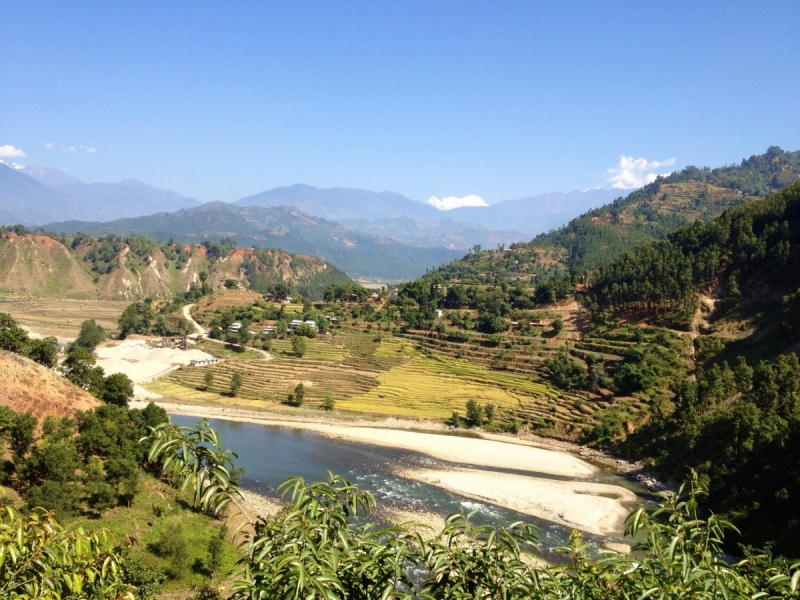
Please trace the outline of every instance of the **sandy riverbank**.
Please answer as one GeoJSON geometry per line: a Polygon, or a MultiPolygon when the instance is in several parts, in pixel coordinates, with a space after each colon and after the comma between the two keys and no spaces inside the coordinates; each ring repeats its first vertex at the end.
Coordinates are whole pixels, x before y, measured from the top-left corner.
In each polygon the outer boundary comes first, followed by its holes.
{"type": "Polygon", "coordinates": [[[442,435],[402,429],[378,427],[369,422],[335,423],[312,420],[284,420],[271,413],[252,411],[244,409],[156,402],[170,413],[191,416],[217,418],[268,425],[300,428],[336,438],[423,453],[440,460],[459,465],[517,470],[566,477],[587,478],[593,476],[598,469],[579,458],[563,452],[549,450],[531,445],[511,444],[494,439],[490,440],[477,437],[463,437],[452,435],[442,435]]]}
{"type": "Polygon", "coordinates": [[[166,403],[158,403],[171,413],[199,417],[218,418],[235,421],[305,429],[331,437],[418,452],[452,464],[439,468],[407,469],[398,474],[404,477],[443,488],[453,493],[599,535],[621,536],[624,520],[637,500],[635,494],[620,486],[597,483],[591,480],[599,469],[575,456],[562,451],[543,448],[540,444],[515,440],[511,443],[497,438],[463,437],[407,430],[416,423],[393,421],[388,429],[373,422],[357,420],[345,422],[332,419],[316,421],[309,417],[302,420],[248,409],[166,403]],[[486,469],[512,469],[519,472],[528,471],[531,475],[502,473],[486,469]],[[552,480],[549,476],[566,477],[573,480],[552,480]]]}

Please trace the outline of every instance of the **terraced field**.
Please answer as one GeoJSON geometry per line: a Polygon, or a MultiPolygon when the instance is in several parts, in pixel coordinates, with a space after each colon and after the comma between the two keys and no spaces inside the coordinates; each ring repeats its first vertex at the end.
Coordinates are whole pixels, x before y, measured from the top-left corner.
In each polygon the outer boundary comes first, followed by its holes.
{"type": "MultiPolygon", "coordinates": [[[[238,393],[239,398],[257,402],[260,407],[283,401],[299,382],[306,386],[306,401],[312,404],[320,403],[326,395],[342,398],[364,393],[376,385],[379,372],[354,369],[326,361],[315,361],[307,359],[286,358],[273,360],[243,361],[230,360],[209,366],[184,368],[171,373],[167,379],[171,383],[196,391],[215,394],[224,398],[230,389],[230,383],[234,373],[241,373],[244,382],[238,393]],[[213,384],[205,391],[204,374],[210,371],[214,376],[213,384]]],[[[148,389],[160,393],[157,385],[148,385],[148,389]]],[[[173,389],[170,396],[177,397],[173,389]]]]}
{"type": "MultiPolygon", "coordinates": [[[[417,349],[412,341],[397,337],[378,337],[375,333],[339,332],[334,338],[316,338],[309,341],[307,354],[302,359],[277,352],[274,361],[230,359],[211,366],[187,368],[172,372],[167,378],[148,384],[147,388],[164,396],[186,402],[228,404],[266,408],[284,400],[297,384],[302,382],[306,389],[306,401],[309,406],[319,406],[326,395],[335,397],[337,410],[422,418],[448,418],[454,410],[463,413],[467,400],[496,404],[500,418],[507,421],[517,419],[525,422],[578,424],[590,421],[593,413],[607,405],[585,395],[565,392],[541,381],[539,377],[503,370],[492,370],[480,362],[417,349]],[[242,373],[244,382],[236,398],[229,396],[230,382],[235,372],[242,373]],[[204,377],[209,370],[214,376],[213,384],[205,390],[204,377]]],[[[281,348],[287,341],[281,341],[272,348],[281,348]]]]}
{"type": "MultiPolygon", "coordinates": [[[[330,337],[319,337],[306,340],[307,349],[304,355],[304,359],[316,361],[325,361],[340,362],[350,356],[350,351],[343,345],[336,342],[332,341],[330,337]]],[[[272,352],[278,356],[292,355],[293,352],[290,339],[277,340],[277,339],[272,341],[272,352]]]]}

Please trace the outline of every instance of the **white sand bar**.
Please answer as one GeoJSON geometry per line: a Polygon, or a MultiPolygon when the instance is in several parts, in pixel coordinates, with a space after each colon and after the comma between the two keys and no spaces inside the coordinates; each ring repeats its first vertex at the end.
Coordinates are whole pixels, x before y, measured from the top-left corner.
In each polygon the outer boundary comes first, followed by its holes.
{"type": "Polygon", "coordinates": [[[621,535],[624,521],[632,508],[623,504],[636,502],[638,497],[632,492],[619,486],[587,482],[560,481],[470,469],[448,470],[405,470],[400,474],[407,478],[437,486],[457,494],[595,534],[604,535],[621,535]]]}

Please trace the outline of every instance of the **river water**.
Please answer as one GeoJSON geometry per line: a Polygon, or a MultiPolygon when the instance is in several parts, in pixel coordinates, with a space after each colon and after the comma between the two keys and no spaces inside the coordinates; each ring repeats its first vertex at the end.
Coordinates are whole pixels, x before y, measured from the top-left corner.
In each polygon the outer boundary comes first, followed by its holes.
{"type": "MultiPolygon", "coordinates": [[[[236,465],[246,467],[242,482],[243,488],[274,498],[278,498],[277,487],[288,477],[299,475],[308,481],[325,480],[329,471],[343,476],[354,484],[373,493],[379,504],[407,510],[426,511],[446,516],[451,513],[476,511],[472,521],[481,524],[503,525],[520,520],[536,525],[541,531],[539,536],[544,553],[551,554],[554,547],[568,544],[570,531],[568,527],[460,496],[433,486],[406,479],[395,474],[396,469],[431,468],[452,465],[423,454],[331,438],[318,433],[297,428],[238,422],[218,419],[209,419],[210,426],[219,432],[222,445],[235,451],[239,457],[236,465]]],[[[623,477],[603,470],[595,480],[625,486],[640,494],[644,490],[623,477]]],[[[173,422],[180,425],[193,425],[199,420],[195,417],[172,415],[173,422]]],[[[597,546],[610,539],[585,534],[586,543],[597,546]]],[[[566,478],[537,474],[536,476],[556,479],[566,478]]]]}

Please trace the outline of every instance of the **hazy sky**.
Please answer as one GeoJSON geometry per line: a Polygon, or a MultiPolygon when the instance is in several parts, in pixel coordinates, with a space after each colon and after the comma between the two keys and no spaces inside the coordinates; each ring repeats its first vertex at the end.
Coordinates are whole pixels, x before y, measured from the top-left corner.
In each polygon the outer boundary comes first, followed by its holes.
{"type": "Polygon", "coordinates": [[[690,164],[716,166],[737,162],[772,145],[800,150],[800,2],[463,2],[159,2],[48,2],[0,0],[0,159],[24,164],[54,166],[86,181],[116,181],[131,177],[202,200],[230,200],[278,186],[300,183],[397,191],[414,199],[475,194],[491,202],[552,191],[637,185],[651,172],[664,172],[690,164]]]}

